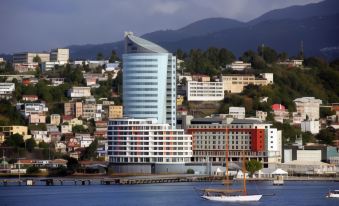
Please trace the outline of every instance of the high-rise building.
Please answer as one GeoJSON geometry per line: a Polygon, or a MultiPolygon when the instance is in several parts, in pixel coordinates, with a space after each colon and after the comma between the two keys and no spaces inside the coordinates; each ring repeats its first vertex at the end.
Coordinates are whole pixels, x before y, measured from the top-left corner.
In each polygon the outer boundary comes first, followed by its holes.
{"type": "Polygon", "coordinates": [[[151,42],[133,35],[133,33],[127,32],[125,35],[125,52],[123,55],[123,91],[124,113],[125,116],[135,118],[151,118],[156,119],[158,123],[162,124],[167,123],[174,128],[176,125],[176,57],[163,48],[151,42]]]}

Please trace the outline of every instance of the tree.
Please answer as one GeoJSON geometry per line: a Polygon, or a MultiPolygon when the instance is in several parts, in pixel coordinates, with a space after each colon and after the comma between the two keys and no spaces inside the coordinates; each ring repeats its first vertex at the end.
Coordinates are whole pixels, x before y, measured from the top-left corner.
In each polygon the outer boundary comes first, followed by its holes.
{"type": "Polygon", "coordinates": [[[31,166],[27,168],[26,173],[29,174],[36,174],[40,172],[40,169],[38,167],[34,166],[31,166]]]}
{"type": "Polygon", "coordinates": [[[33,58],[33,62],[40,63],[41,63],[41,58],[37,55],[33,58]]]}
{"type": "Polygon", "coordinates": [[[72,157],[67,156],[67,157],[64,158],[67,160],[67,170],[71,173],[77,172],[76,171],[80,166],[80,165],[77,159],[76,159],[72,157]]]}
{"type": "Polygon", "coordinates": [[[17,134],[13,134],[6,138],[4,144],[8,146],[11,146],[17,148],[24,147],[24,143],[23,136],[19,134],[15,133],[17,134]]]}
{"type": "Polygon", "coordinates": [[[104,60],[104,58],[103,53],[99,52],[98,54],[97,52],[96,60],[104,60]]]}
{"type": "Polygon", "coordinates": [[[96,158],[97,154],[98,141],[96,138],[85,150],[82,156],[81,157],[82,160],[93,160],[91,159],[96,158]]]}
{"type": "Polygon", "coordinates": [[[35,142],[34,138],[29,138],[31,139],[28,139],[25,141],[26,149],[28,152],[32,152],[36,146],[36,142],[35,142]]]}
{"type": "Polygon", "coordinates": [[[249,175],[253,176],[255,172],[260,170],[260,168],[261,170],[263,166],[262,163],[256,160],[251,160],[247,162],[246,165],[246,170],[251,174],[249,175]]]}
{"type": "Polygon", "coordinates": [[[118,56],[119,55],[117,55],[115,50],[112,50],[111,55],[109,59],[109,62],[112,63],[116,61],[119,61],[120,60],[118,56]]]}
{"type": "Polygon", "coordinates": [[[335,139],[336,138],[335,134],[335,130],[330,128],[327,128],[325,129],[320,130],[319,134],[316,137],[316,138],[321,141],[319,142],[326,144],[331,145],[335,139]]]}
{"type": "Polygon", "coordinates": [[[263,45],[258,47],[258,52],[259,56],[260,56],[264,59],[266,63],[274,63],[278,60],[278,56],[277,52],[273,49],[269,47],[263,45]]]}
{"type": "Polygon", "coordinates": [[[83,127],[85,126],[81,125],[76,125],[72,128],[72,132],[75,133],[81,133],[88,132],[88,130],[83,127]]]}

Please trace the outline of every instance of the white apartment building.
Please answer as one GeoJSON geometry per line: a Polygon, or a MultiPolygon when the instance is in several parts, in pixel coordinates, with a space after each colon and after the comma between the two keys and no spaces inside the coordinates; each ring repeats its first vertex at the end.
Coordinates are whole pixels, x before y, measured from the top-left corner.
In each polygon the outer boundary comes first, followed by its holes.
{"type": "Polygon", "coordinates": [[[254,159],[261,161],[265,164],[274,163],[280,163],[282,158],[281,145],[281,131],[271,127],[271,124],[266,124],[256,120],[243,119],[245,120],[234,120],[230,123],[232,124],[207,122],[203,124],[190,124],[187,129],[188,133],[192,135],[193,145],[193,162],[205,162],[220,163],[225,162],[226,156],[226,152],[228,149],[228,157],[229,161],[240,161],[244,156],[250,159],[254,159]]]}
{"type": "Polygon", "coordinates": [[[68,96],[72,98],[76,98],[91,97],[91,88],[89,87],[72,87],[72,88],[68,90],[68,96]]]}
{"type": "Polygon", "coordinates": [[[186,86],[187,96],[187,100],[190,101],[220,101],[224,99],[224,97],[223,82],[204,82],[192,81],[188,81],[186,86]]]}
{"type": "Polygon", "coordinates": [[[297,112],[292,116],[296,116],[300,115],[301,116],[303,120],[319,120],[319,112],[320,104],[322,104],[322,100],[318,99],[315,99],[315,97],[301,97],[303,98],[298,98],[294,100],[295,105],[296,103],[296,108],[297,112]]]}
{"type": "Polygon", "coordinates": [[[112,163],[170,163],[183,164],[189,162],[192,155],[192,136],[184,134],[184,130],[178,129],[174,129],[168,124],[160,124],[154,119],[128,119],[111,119],[108,123],[108,151],[109,161],[112,163]]]}
{"type": "Polygon", "coordinates": [[[320,129],[320,125],[319,120],[305,120],[301,122],[301,131],[304,132],[309,132],[313,134],[318,134],[320,129]]]}
{"type": "Polygon", "coordinates": [[[244,89],[244,87],[250,85],[248,84],[258,85],[262,86],[270,84],[273,82],[273,74],[271,75],[268,74],[270,73],[265,73],[265,77],[269,78],[270,79],[261,78],[257,78],[253,75],[226,75],[222,76],[222,80],[224,85],[224,90],[230,93],[241,93],[244,89]]]}
{"type": "Polygon", "coordinates": [[[27,118],[28,117],[32,114],[41,114],[41,115],[46,113],[47,111],[48,113],[48,109],[45,104],[46,103],[17,103],[16,107],[21,113],[23,115],[27,118]]]}
{"type": "Polygon", "coordinates": [[[245,117],[245,107],[229,107],[229,115],[233,117],[233,118],[240,119],[244,119],[245,117]]]}
{"type": "Polygon", "coordinates": [[[256,113],[256,118],[257,118],[262,121],[265,121],[267,117],[267,112],[257,110],[256,113]]]}
{"type": "Polygon", "coordinates": [[[52,49],[50,53],[50,61],[53,62],[66,62],[66,64],[69,60],[69,49],[62,48],[58,48],[56,49],[52,49]]]}
{"type": "Polygon", "coordinates": [[[12,94],[15,90],[15,84],[13,83],[0,83],[0,99],[10,99],[12,96],[12,94]]]}
{"type": "Polygon", "coordinates": [[[251,63],[246,63],[242,61],[236,61],[228,65],[226,65],[226,69],[230,69],[234,71],[242,71],[246,69],[250,69],[251,67],[251,63]]]}

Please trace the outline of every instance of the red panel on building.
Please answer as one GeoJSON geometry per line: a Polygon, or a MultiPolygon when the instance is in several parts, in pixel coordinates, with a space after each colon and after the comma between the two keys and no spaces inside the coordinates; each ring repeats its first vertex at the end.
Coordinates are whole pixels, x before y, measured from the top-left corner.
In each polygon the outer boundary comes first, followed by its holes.
{"type": "Polygon", "coordinates": [[[264,151],[265,147],[265,129],[254,129],[252,130],[251,139],[251,143],[252,151],[256,152],[260,152],[264,151]]]}

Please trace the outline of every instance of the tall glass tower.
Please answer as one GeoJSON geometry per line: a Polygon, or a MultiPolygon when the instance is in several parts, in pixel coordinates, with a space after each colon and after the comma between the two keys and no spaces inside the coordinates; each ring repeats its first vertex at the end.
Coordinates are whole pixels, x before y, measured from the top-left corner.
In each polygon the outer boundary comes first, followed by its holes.
{"type": "Polygon", "coordinates": [[[134,36],[133,33],[127,32],[125,35],[125,52],[123,55],[123,93],[124,115],[133,118],[152,118],[157,119],[158,123],[167,123],[174,127],[176,126],[176,57],[160,46],[139,37],[134,36]]]}

